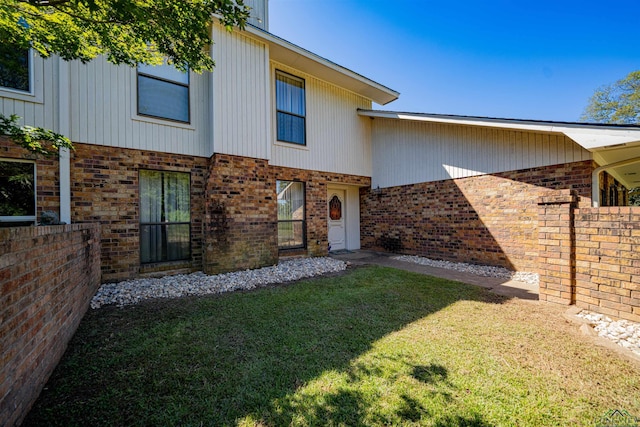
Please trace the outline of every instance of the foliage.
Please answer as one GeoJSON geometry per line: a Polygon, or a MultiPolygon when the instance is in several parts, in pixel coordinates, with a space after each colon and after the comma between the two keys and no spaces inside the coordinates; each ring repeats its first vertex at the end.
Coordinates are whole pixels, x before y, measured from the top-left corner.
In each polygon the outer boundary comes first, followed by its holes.
{"type": "Polygon", "coordinates": [[[0,216],[23,216],[35,214],[34,195],[34,181],[33,164],[28,163],[4,161],[0,161],[0,216]]]}
{"type": "Polygon", "coordinates": [[[78,59],[85,62],[104,54],[111,63],[135,66],[139,63],[160,65],[164,58],[181,70],[191,69],[196,72],[213,69],[214,63],[205,49],[210,43],[210,27],[212,15],[217,15],[224,26],[230,31],[234,26],[244,28],[250,9],[240,0],[3,0],[0,4],[0,41],[18,48],[32,48],[45,58],[55,53],[66,60],[78,59]]]}
{"type": "Polygon", "coordinates": [[[640,70],[629,73],[626,78],[619,80],[613,84],[604,86],[596,90],[589,102],[581,118],[582,121],[601,123],[630,124],[640,124],[640,70]]]}
{"type": "Polygon", "coordinates": [[[640,206],[640,187],[634,187],[630,189],[629,190],[629,194],[628,192],[629,200],[629,205],[632,206],[640,206]]]}
{"type": "Polygon", "coordinates": [[[389,268],[364,267],[339,275],[251,291],[212,296],[148,302],[127,308],[107,307],[87,313],[60,363],[25,423],[30,426],[116,425],[363,426],[413,425],[438,426],[590,425],[611,408],[623,408],[634,414],[640,414],[638,369],[624,359],[584,339],[575,326],[563,320],[563,308],[505,299],[478,287],[389,268]]]}
{"type": "Polygon", "coordinates": [[[28,150],[34,154],[49,156],[57,155],[60,148],[74,149],[71,142],[67,137],[62,135],[41,127],[21,126],[17,125],[19,118],[17,115],[12,115],[8,118],[0,113],[0,135],[7,135],[18,145],[28,150]]]}

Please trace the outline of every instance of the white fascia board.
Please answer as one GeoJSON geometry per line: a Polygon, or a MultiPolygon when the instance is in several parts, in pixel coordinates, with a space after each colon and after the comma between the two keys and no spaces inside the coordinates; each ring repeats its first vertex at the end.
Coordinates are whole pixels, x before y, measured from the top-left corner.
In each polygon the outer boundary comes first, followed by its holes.
{"type": "Polygon", "coordinates": [[[617,145],[640,142],[640,126],[636,127],[623,128],[614,126],[549,122],[542,122],[511,119],[483,118],[429,114],[409,113],[368,110],[359,110],[358,114],[362,116],[402,120],[422,121],[429,122],[488,127],[506,129],[554,133],[564,134],[584,148],[590,151],[600,148],[604,148],[617,145]]]}
{"type": "Polygon", "coordinates": [[[255,27],[248,25],[244,31],[269,46],[270,59],[314,76],[365,97],[380,105],[384,105],[395,100],[399,97],[399,93],[389,88],[348,69],[319,56],[272,34],[255,27]]]}

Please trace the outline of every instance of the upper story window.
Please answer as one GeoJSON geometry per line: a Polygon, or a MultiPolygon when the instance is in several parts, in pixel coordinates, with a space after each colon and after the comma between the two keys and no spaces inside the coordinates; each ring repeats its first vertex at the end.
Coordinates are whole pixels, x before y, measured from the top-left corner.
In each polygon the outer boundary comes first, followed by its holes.
{"type": "Polygon", "coordinates": [[[302,145],[306,145],[306,137],[305,122],[306,118],[305,95],[305,83],[303,79],[284,73],[280,71],[276,71],[276,94],[277,128],[277,140],[280,141],[293,143],[302,145]]]}
{"type": "Polygon", "coordinates": [[[30,93],[32,90],[31,76],[30,49],[21,49],[13,47],[7,44],[0,44],[0,87],[7,89],[30,93]]]}
{"type": "Polygon", "coordinates": [[[157,66],[139,65],[137,76],[137,106],[138,114],[141,115],[187,123],[190,123],[189,78],[189,73],[180,71],[167,63],[157,66]]]}
{"type": "Polygon", "coordinates": [[[0,159],[0,224],[11,225],[9,226],[34,224],[36,219],[35,163],[31,162],[9,159],[0,159]]]}

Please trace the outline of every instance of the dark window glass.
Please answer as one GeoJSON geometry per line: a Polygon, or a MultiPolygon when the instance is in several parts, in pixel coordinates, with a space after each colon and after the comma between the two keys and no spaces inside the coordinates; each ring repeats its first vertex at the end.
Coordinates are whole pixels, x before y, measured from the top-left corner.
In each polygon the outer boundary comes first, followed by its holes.
{"type": "Polygon", "coordinates": [[[306,141],[305,119],[306,115],[305,96],[305,83],[302,79],[277,71],[276,74],[276,99],[277,121],[277,140],[282,141],[305,145],[306,141]]]}
{"type": "Polygon", "coordinates": [[[20,162],[0,160],[0,217],[5,217],[1,221],[11,221],[13,217],[33,217],[34,222],[36,213],[35,192],[35,163],[20,162]]]}
{"type": "Polygon", "coordinates": [[[172,120],[186,123],[190,122],[189,99],[189,80],[188,73],[182,73],[167,65],[156,66],[158,67],[146,66],[138,66],[138,114],[148,116],[172,120]]]}
{"type": "Polygon", "coordinates": [[[149,263],[180,260],[186,260],[190,258],[190,176],[186,173],[155,171],[141,170],[140,175],[140,237],[141,263],[149,263]]]}
{"type": "Polygon", "coordinates": [[[280,249],[297,248],[302,248],[306,247],[305,232],[306,225],[305,220],[305,194],[304,183],[300,182],[284,181],[277,181],[278,223],[278,244],[280,249]]]}
{"type": "Polygon", "coordinates": [[[29,64],[30,58],[30,53],[29,49],[22,49],[16,48],[7,44],[0,43],[0,86],[6,88],[27,92],[31,91],[30,82],[30,68],[29,64]]]}

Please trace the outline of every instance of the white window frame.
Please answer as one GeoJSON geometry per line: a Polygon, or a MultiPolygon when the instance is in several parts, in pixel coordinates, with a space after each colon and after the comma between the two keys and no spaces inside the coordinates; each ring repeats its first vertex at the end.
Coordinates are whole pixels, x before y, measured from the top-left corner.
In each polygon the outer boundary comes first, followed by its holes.
{"type": "Polygon", "coordinates": [[[34,215],[18,216],[0,216],[0,222],[5,223],[30,222],[36,223],[37,219],[37,167],[34,161],[10,158],[0,158],[0,162],[28,163],[33,165],[33,172],[34,180],[33,184],[34,192],[34,215]]]}
{"type": "MultiPolygon", "coordinates": [[[[132,99],[132,105],[133,119],[135,120],[190,129],[194,129],[193,122],[194,111],[193,104],[193,77],[190,71],[186,72],[188,81],[187,85],[170,79],[166,79],[143,72],[139,71],[138,66],[133,70],[132,77],[133,80],[132,84],[134,88],[132,99]],[[188,91],[188,122],[179,120],[157,116],[143,114],[138,112],[139,104],[139,89],[138,80],[139,73],[145,77],[167,82],[182,86],[186,86],[188,91]]],[[[166,60],[161,66],[168,66],[166,60]]]]}
{"type": "Polygon", "coordinates": [[[305,148],[308,146],[307,129],[307,84],[305,79],[296,75],[290,73],[276,68],[273,81],[274,85],[275,111],[275,139],[279,146],[281,144],[291,147],[305,148]],[[304,92],[304,116],[291,112],[278,109],[278,92],[277,83],[279,74],[286,76],[294,80],[301,81],[304,92]],[[304,142],[302,143],[278,139],[278,114],[279,112],[304,119],[303,120],[304,124],[304,134],[303,136],[304,142]]]}
{"type": "Polygon", "coordinates": [[[43,90],[42,86],[43,76],[44,59],[39,56],[33,49],[29,49],[29,84],[30,90],[26,91],[0,86],[0,97],[8,98],[35,103],[43,103],[43,90]]]}

